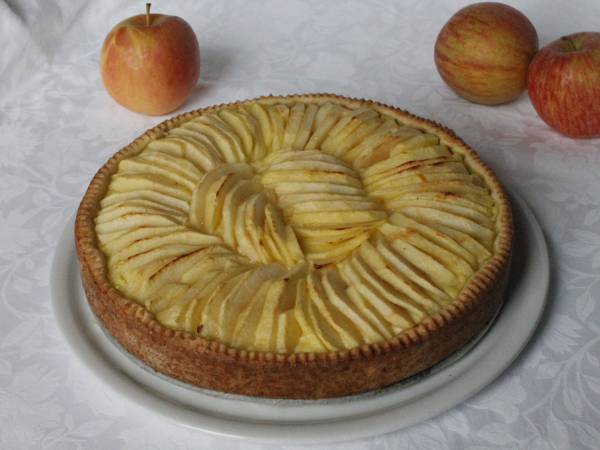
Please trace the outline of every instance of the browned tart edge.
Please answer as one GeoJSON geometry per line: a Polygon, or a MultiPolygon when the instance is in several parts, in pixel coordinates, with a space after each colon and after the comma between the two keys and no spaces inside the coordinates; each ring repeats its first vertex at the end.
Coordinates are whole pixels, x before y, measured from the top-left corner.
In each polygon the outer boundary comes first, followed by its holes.
{"type": "Polygon", "coordinates": [[[130,353],[160,373],[200,387],[243,395],[278,398],[313,399],[344,396],[384,387],[427,369],[457,351],[477,335],[493,317],[502,304],[507,280],[513,240],[513,226],[511,208],[505,192],[492,170],[480,159],[478,155],[450,130],[435,122],[415,116],[403,110],[373,101],[326,94],[308,94],[285,96],[269,96],[196,110],[172,118],[151,129],[114,155],[94,176],[81,202],[76,216],[75,237],[84,290],[92,310],[109,333],[130,353]],[[336,352],[283,354],[241,350],[186,332],[169,329],[157,322],[152,314],[141,305],[121,295],[108,281],[105,257],[97,245],[94,221],[110,180],[120,161],[141,151],[149,141],[161,137],[168,130],[189,119],[225,106],[233,106],[256,100],[266,103],[293,99],[323,102],[331,99],[350,106],[367,105],[407,123],[435,133],[454,150],[470,156],[469,165],[485,178],[498,205],[498,233],[495,244],[495,254],[473,276],[452,304],[419,324],[387,341],[336,352]]]}

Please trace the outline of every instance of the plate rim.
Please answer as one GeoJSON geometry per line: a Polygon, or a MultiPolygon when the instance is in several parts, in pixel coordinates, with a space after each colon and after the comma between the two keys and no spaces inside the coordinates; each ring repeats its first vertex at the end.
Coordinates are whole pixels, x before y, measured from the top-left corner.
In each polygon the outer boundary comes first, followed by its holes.
{"type": "MultiPolygon", "coordinates": [[[[465,385],[462,376],[454,376],[448,383],[423,392],[421,396],[407,403],[389,406],[382,410],[360,416],[321,423],[297,424],[255,423],[249,416],[245,421],[212,415],[186,407],[155,395],[148,395],[148,390],[137,383],[135,379],[110,364],[102,350],[91,344],[89,333],[81,330],[75,313],[68,306],[72,301],[63,299],[70,294],[69,284],[77,282],[68,275],[78,274],[78,270],[69,270],[69,264],[75,252],[73,237],[74,216],[67,223],[57,245],[50,270],[50,284],[52,308],[61,333],[76,356],[90,372],[105,385],[130,401],[185,426],[216,435],[267,443],[289,443],[306,444],[340,442],[382,434],[411,426],[419,422],[433,417],[463,402],[488,385],[510,366],[531,338],[541,319],[546,305],[550,274],[549,255],[543,232],[533,212],[524,200],[512,190],[508,190],[512,202],[515,219],[519,219],[522,230],[517,230],[517,235],[526,230],[526,234],[531,234],[538,254],[530,253],[540,261],[527,261],[528,267],[537,264],[537,272],[542,272],[536,281],[522,279],[521,283],[536,283],[541,292],[536,297],[537,302],[509,302],[502,310],[488,333],[481,338],[468,353],[481,349],[485,343],[490,350],[466,369],[476,368],[466,375],[477,382],[465,385]],[[534,320],[516,336],[511,332],[504,332],[506,340],[492,342],[489,337],[498,335],[497,329],[507,308],[518,309],[521,316],[534,320]],[[504,352],[499,352],[498,345],[503,345],[504,352]],[[495,352],[500,354],[494,358],[489,356],[495,352]]],[[[462,358],[454,364],[441,370],[451,370],[462,358]]],[[[427,381],[427,377],[421,381],[416,381],[416,386],[427,381]]],[[[229,399],[235,403],[241,400],[229,399]]]]}

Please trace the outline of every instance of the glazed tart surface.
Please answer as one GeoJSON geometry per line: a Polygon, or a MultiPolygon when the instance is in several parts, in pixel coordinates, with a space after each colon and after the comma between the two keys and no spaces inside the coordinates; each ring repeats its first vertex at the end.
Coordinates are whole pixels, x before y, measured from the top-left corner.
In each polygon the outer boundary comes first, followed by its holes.
{"type": "Polygon", "coordinates": [[[87,295],[98,317],[127,349],[162,372],[204,387],[256,395],[308,398],[347,394],[385,385],[423,369],[460,347],[482,328],[501,304],[512,240],[511,208],[496,177],[463,142],[441,126],[385,105],[329,95],[262,98],[190,112],[158,125],[112,158],[96,175],[81,204],[76,227],[77,243],[87,295]],[[395,374],[328,392],[326,386],[295,394],[293,389],[269,386],[267,378],[254,390],[243,374],[250,367],[257,381],[256,364],[281,376],[321,362],[345,364],[350,377],[353,366],[388,353],[388,365],[404,364],[403,369],[379,367],[395,374]],[[238,382],[209,382],[217,377],[208,364],[185,363],[197,351],[218,365],[219,357],[237,371],[238,382]],[[446,341],[423,361],[395,360],[410,348],[430,347],[441,332],[446,341]],[[481,323],[471,323],[477,313],[481,323]]]}

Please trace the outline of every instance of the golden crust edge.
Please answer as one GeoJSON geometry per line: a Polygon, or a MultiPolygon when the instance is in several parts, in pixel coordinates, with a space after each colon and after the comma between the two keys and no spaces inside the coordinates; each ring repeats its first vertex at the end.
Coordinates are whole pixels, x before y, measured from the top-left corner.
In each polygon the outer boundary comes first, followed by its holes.
{"type": "MultiPolygon", "coordinates": [[[[328,367],[347,361],[366,361],[393,352],[401,352],[424,343],[434,334],[465,317],[477,306],[490,297],[502,296],[512,251],[513,229],[511,207],[505,191],[494,173],[475,152],[449,129],[431,120],[421,118],[401,109],[371,100],[351,98],[330,94],[321,93],[317,94],[298,94],[283,96],[265,96],[247,100],[211,106],[184,113],[167,120],[150,129],[114,155],[95,174],[82,200],[77,213],[75,228],[75,240],[88,300],[91,294],[102,300],[131,326],[140,326],[147,332],[160,335],[171,343],[176,342],[197,355],[226,357],[227,361],[257,363],[281,367],[315,366],[328,367]],[[286,354],[241,350],[183,331],[176,331],[163,326],[144,307],[120,294],[107,280],[104,256],[97,246],[95,238],[94,221],[101,199],[106,191],[111,176],[116,170],[120,161],[142,150],[146,143],[163,135],[170,129],[183,122],[208,112],[225,107],[233,107],[256,101],[264,102],[291,101],[295,99],[325,101],[332,99],[351,106],[367,105],[412,125],[434,132],[453,148],[469,156],[470,162],[486,179],[498,204],[498,234],[495,242],[496,252],[473,276],[452,304],[417,325],[387,341],[365,345],[353,349],[319,353],[315,352],[286,354]]],[[[491,302],[486,315],[489,320],[503,302],[491,302]]],[[[127,342],[118,340],[129,352],[140,354],[127,342]]],[[[443,353],[450,354],[466,343],[468,339],[443,353]]],[[[181,379],[181,374],[173,373],[163,367],[161,371],[181,379]]],[[[148,356],[139,355],[148,365],[155,366],[148,356]]],[[[416,373],[432,364],[423,364],[423,368],[415,367],[412,373],[416,373]]],[[[91,305],[98,317],[98,305],[91,305]]]]}

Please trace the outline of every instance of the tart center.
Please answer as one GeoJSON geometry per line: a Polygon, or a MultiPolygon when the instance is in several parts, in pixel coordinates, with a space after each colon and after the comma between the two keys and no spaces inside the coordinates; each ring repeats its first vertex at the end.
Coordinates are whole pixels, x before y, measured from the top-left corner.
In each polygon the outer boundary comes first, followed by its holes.
{"type": "Polygon", "coordinates": [[[188,219],[188,226],[204,233],[218,236],[236,252],[247,257],[253,262],[267,264],[275,261],[291,267],[306,259],[300,247],[295,233],[291,226],[285,222],[281,211],[272,192],[266,189],[261,182],[261,178],[254,166],[244,163],[231,163],[221,165],[206,173],[193,190],[188,219]]]}
{"type": "Polygon", "coordinates": [[[221,165],[208,172],[193,190],[188,225],[202,232],[219,236],[237,252],[259,263],[278,262],[290,267],[306,260],[317,267],[342,260],[370,236],[373,230],[387,219],[387,214],[376,200],[370,198],[364,190],[360,175],[349,165],[336,157],[317,150],[281,150],[257,164],[233,163],[221,165]]]}

